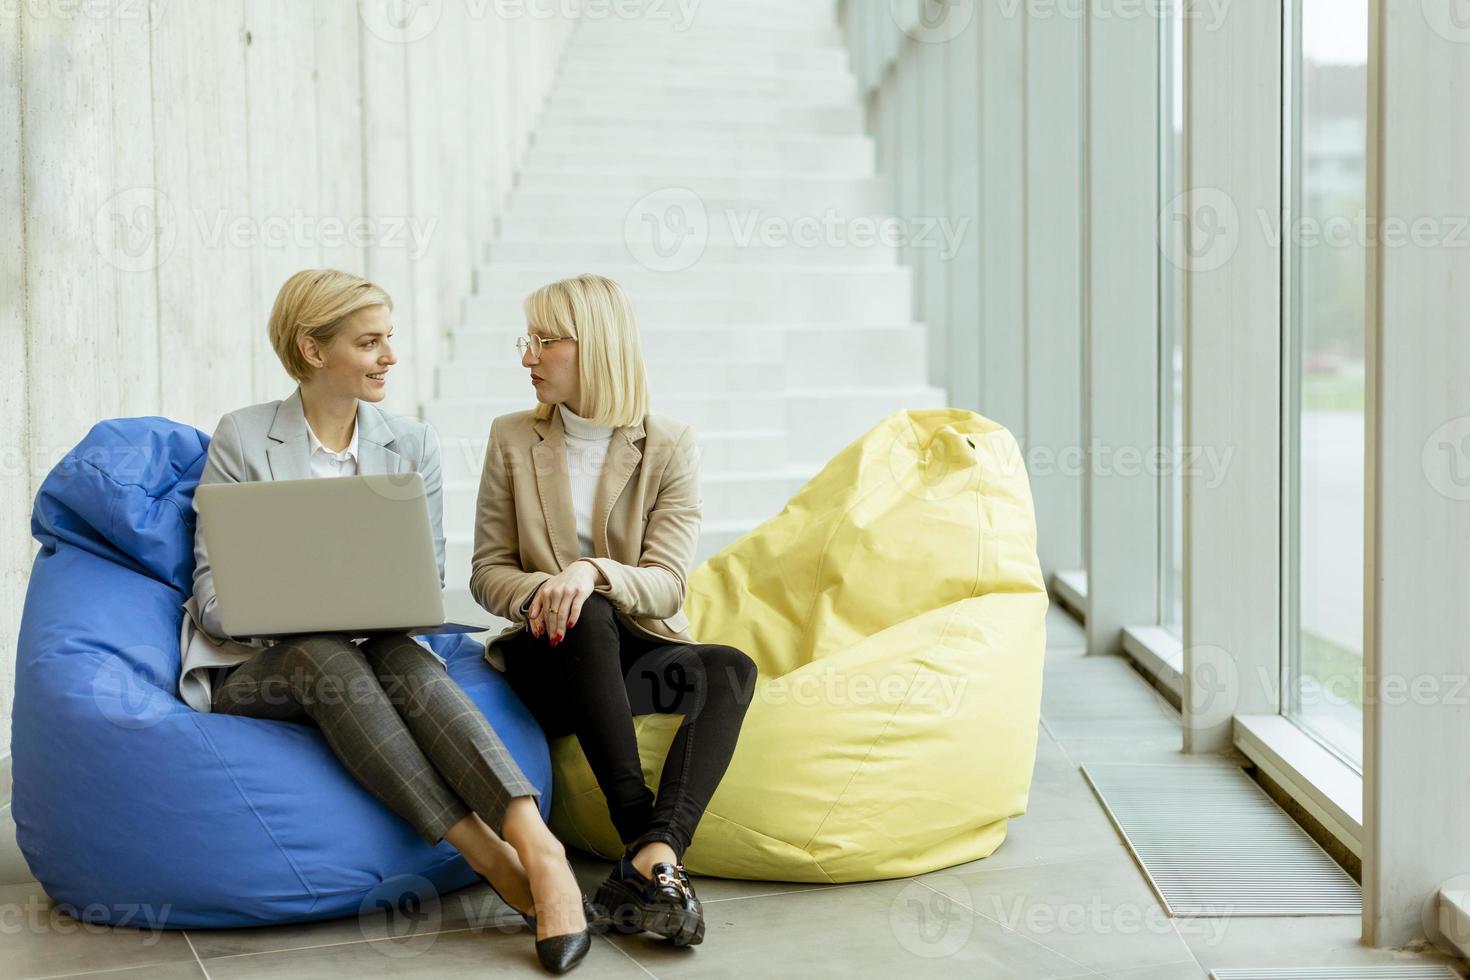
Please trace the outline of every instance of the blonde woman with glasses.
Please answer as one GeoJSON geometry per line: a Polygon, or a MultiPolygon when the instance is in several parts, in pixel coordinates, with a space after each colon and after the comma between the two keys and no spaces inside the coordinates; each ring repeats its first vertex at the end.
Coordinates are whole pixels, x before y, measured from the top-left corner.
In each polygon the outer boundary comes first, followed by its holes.
{"type": "Polygon", "coordinates": [[[703,940],[705,919],[681,859],[733,753],[755,679],[754,662],[736,647],[696,642],[681,611],[700,526],[699,471],[695,435],[690,426],[649,412],[645,370],[634,312],[623,290],[607,277],[585,275],[548,284],[524,303],[528,331],[516,344],[538,405],[492,422],[479,492],[470,589],[482,607],[514,624],[487,644],[487,658],[500,669],[550,737],[575,733],[603,793],[625,850],[593,901],[623,932],[652,931],[681,946],[703,940]],[[663,765],[657,796],[644,784],[633,718],[650,712],[684,716],[663,765]]]}
{"type": "MultiPolygon", "coordinates": [[[[538,959],[553,974],[573,968],[588,952],[587,909],[560,844],[539,815],[538,796],[486,718],[448,675],[444,661],[407,634],[380,635],[357,645],[342,633],[302,635],[261,646],[226,640],[201,526],[196,529],[193,594],[186,607],[200,628],[185,647],[180,693],[197,710],[317,725],[349,773],[432,845],[447,839],[488,883],[525,917],[535,931],[538,959]]],[[[392,300],[384,290],[362,278],[334,270],[308,270],[293,275],[280,289],[269,322],[271,344],[298,388],[286,399],[232,410],[215,429],[200,483],[319,478],[413,471],[424,475],[441,581],[444,574],[441,451],[434,429],[418,420],[391,415],[378,408],[398,360],[393,349],[392,300]]]]}

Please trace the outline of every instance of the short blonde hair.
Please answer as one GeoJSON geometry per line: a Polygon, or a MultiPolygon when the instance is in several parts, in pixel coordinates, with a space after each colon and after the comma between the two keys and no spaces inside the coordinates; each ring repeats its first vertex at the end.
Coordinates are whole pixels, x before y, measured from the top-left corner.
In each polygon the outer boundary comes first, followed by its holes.
{"type": "MultiPolygon", "coordinates": [[[[641,423],[648,412],[646,373],[635,315],[627,295],[615,281],[599,275],[585,274],[545,285],[528,296],[523,304],[528,326],[545,337],[569,337],[578,340],[579,379],[581,391],[580,415],[597,425],[626,426],[641,423]]],[[[533,417],[540,419],[550,419],[554,406],[538,402],[533,417]]]]}
{"type": "Polygon", "coordinates": [[[286,370],[297,383],[307,382],[314,370],[301,351],[301,340],[309,336],[324,348],[330,345],[345,320],[361,309],[382,304],[392,311],[393,301],[385,290],[359,276],[333,269],[307,269],[294,274],[280,288],[269,319],[270,342],[286,370]]]}

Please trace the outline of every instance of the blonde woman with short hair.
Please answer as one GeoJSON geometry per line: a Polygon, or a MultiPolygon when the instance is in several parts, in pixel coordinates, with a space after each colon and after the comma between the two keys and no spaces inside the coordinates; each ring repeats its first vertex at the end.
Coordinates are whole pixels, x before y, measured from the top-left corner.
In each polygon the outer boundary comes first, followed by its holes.
{"type": "MultiPolygon", "coordinates": [[[[376,636],[357,645],[342,633],[293,636],[268,645],[228,642],[221,623],[201,526],[195,538],[196,567],[189,613],[214,644],[196,634],[185,649],[180,694],[197,710],[316,724],[351,775],[432,844],[447,839],[516,910],[535,908],[536,949],[543,965],[557,974],[577,965],[589,947],[585,906],[562,847],[540,817],[537,794],[481,712],[448,675],[443,660],[405,633],[376,636]]],[[[317,478],[418,471],[426,486],[441,584],[444,576],[441,453],[434,429],[421,421],[389,414],[378,408],[398,359],[393,350],[392,300],[382,288],[359,277],[335,270],[308,270],[292,275],[280,289],[268,323],[272,347],[298,387],[287,399],[250,406],[223,415],[214,433],[200,483],[317,478]]]]}
{"type": "Polygon", "coordinates": [[[538,403],[535,408],[496,418],[492,423],[479,493],[470,590],[484,608],[514,623],[487,645],[487,657],[502,670],[549,735],[575,734],[598,781],[625,851],[593,901],[623,932],[652,931],[681,946],[701,942],[706,924],[681,859],[734,751],[755,678],[754,662],[736,647],[696,642],[681,609],[699,534],[701,502],[695,433],[689,426],[649,412],[645,370],[635,316],[623,289],[606,277],[587,275],[548,284],[524,302],[528,333],[517,343],[538,403]],[[633,718],[651,712],[684,716],[662,768],[657,796],[644,785],[633,718]]]}

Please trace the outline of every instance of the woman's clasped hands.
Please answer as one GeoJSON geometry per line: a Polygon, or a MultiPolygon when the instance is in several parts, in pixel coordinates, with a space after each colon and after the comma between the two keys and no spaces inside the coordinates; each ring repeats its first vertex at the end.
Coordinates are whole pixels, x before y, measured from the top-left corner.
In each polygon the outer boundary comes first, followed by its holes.
{"type": "Polygon", "coordinates": [[[574,562],[561,572],[543,582],[535,593],[528,611],[528,626],[535,637],[549,636],[551,645],[556,646],[564,637],[567,629],[575,625],[586,599],[604,579],[600,570],[590,561],[580,560],[574,562]]]}

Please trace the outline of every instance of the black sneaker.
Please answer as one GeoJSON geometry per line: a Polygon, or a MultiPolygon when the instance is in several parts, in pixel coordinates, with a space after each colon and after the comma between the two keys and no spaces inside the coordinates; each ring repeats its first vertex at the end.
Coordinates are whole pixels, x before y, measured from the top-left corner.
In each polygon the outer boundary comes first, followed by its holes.
{"type": "Polygon", "coordinates": [[[648,931],[667,938],[676,946],[696,945],[702,942],[706,930],[702,907],[681,864],[657,863],[652,868],[652,878],[646,878],[634,868],[630,859],[624,856],[615,866],[596,894],[594,904],[612,927],[625,934],[648,931]]]}

